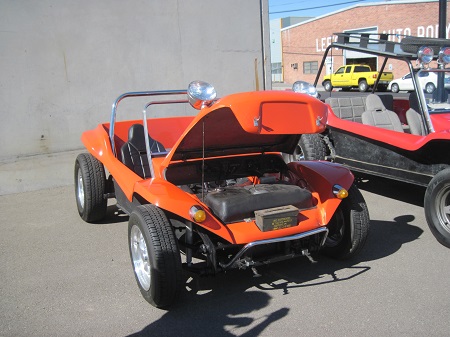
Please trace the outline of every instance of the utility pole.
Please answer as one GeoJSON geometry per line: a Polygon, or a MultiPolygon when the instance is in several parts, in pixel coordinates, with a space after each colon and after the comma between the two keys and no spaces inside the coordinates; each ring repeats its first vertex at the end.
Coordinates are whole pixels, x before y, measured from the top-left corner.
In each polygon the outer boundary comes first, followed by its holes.
{"type": "MultiPolygon", "coordinates": [[[[439,0],[439,28],[438,37],[442,39],[447,39],[446,33],[447,23],[447,0],[439,0]]],[[[443,72],[439,72],[437,77],[438,85],[437,92],[435,93],[438,100],[440,102],[446,101],[446,91],[444,87],[445,75],[443,72]]],[[[438,66],[443,68],[443,65],[438,66]]]]}
{"type": "Polygon", "coordinates": [[[447,0],[439,0],[439,38],[448,38],[446,37],[447,17],[447,0]]]}

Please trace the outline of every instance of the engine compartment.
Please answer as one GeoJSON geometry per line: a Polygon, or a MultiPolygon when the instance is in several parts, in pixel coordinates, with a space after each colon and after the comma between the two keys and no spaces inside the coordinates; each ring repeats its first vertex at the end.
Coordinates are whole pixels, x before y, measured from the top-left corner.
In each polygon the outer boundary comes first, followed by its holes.
{"type": "Polygon", "coordinates": [[[255,211],[273,208],[281,206],[292,205],[299,209],[306,209],[312,207],[312,197],[311,192],[294,185],[286,184],[255,184],[257,185],[235,186],[231,186],[213,191],[207,194],[205,198],[205,202],[219,219],[225,223],[240,221],[244,219],[250,219],[255,217],[255,211]]]}
{"type": "Polygon", "coordinates": [[[204,201],[216,217],[226,224],[255,218],[255,211],[276,207],[290,205],[302,210],[314,207],[312,193],[307,189],[305,184],[301,187],[291,182],[288,168],[280,154],[261,154],[226,158],[218,158],[195,161],[183,162],[172,165],[166,170],[166,179],[189,193],[194,194],[204,201]]]}
{"type": "Polygon", "coordinates": [[[287,165],[279,154],[258,154],[256,155],[239,156],[218,158],[205,158],[205,160],[185,161],[173,164],[168,167],[165,173],[166,180],[178,186],[187,185],[194,185],[204,183],[211,184],[212,187],[217,186],[225,186],[230,183],[237,183],[232,181],[240,178],[253,177],[263,177],[268,174],[282,174],[288,171],[287,165]]]}

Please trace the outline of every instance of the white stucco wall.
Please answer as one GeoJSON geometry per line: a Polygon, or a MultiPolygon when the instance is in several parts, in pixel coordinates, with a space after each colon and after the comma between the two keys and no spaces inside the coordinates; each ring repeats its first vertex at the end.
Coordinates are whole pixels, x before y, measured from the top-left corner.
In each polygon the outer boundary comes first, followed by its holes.
{"type": "Polygon", "coordinates": [[[13,1],[1,0],[0,5],[0,114],[1,118],[0,129],[1,159],[35,154],[59,152],[80,147],[79,137],[82,131],[108,119],[111,104],[118,95],[127,91],[173,89],[184,89],[192,79],[202,79],[213,83],[221,95],[237,91],[255,89],[255,58],[258,63],[259,81],[263,82],[262,69],[262,46],[260,16],[260,1],[180,0],[153,1],[137,0],[126,1],[108,0],[48,0],[44,1],[22,0],[13,1]]]}
{"type": "Polygon", "coordinates": [[[268,27],[267,0],[171,0],[159,1],[137,0],[40,0],[0,0],[0,174],[5,179],[5,163],[11,163],[26,157],[41,155],[53,156],[57,153],[81,149],[80,135],[84,130],[93,128],[99,123],[108,121],[112,103],[117,96],[124,92],[145,90],[184,89],[191,80],[200,79],[213,83],[220,96],[234,92],[270,88],[270,51],[265,49],[263,41],[268,40],[268,27]]]}

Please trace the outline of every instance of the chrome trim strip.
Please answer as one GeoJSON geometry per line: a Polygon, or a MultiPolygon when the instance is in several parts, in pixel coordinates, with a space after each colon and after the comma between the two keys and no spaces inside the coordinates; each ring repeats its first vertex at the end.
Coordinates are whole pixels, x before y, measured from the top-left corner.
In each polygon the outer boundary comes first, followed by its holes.
{"type": "Polygon", "coordinates": [[[318,234],[325,233],[324,237],[321,243],[321,247],[324,244],[328,234],[328,228],[322,227],[313,230],[294,235],[290,236],[283,237],[256,241],[246,244],[233,258],[229,263],[221,267],[224,269],[226,269],[234,265],[234,264],[246,251],[255,246],[274,243],[289,241],[300,239],[310,236],[318,234]]]}

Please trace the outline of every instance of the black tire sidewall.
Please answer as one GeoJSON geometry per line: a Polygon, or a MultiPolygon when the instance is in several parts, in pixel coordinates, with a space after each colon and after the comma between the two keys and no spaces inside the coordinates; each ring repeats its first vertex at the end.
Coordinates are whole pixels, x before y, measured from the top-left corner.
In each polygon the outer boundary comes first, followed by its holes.
{"type": "Polygon", "coordinates": [[[83,174],[84,172],[82,168],[81,167],[81,162],[77,159],[75,163],[74,175],[75,193],[76,202],[78,211],[80,216],[85,220],[84,217],[84,212],[86,204],[86,192],[84,195],[84,208],[80,203],[78,194],[79,182],[78,177],[78,173],[81,169],[81,173],[83,181],[83,188],[85,192],[86,188],[85,178],[83,174]]]}
{"type": "Polygon", "coordinates": [[[78,212],[82,219],[87,222],[95,222],[104,218],[107,210],[107,200],[104,195],[106,190],[106,176],[103,164],[90,154],[86,153],[83,153],[78,155],[75,162],[74,173],[75,194],[78,212]],[[81,206],[78,196],[78,171],[80,170],[83,182],[84,198],[84,207],[81,206]]]}
{"type": "Polygon", "coordinates": [[[298,144],[303,154],[305,160],[325,160],[327,152],[326,146],[320,134],[303,134],[300,139],[298,144]]]}
{"type": "Polygon", "coordinates": [[[436,174],[434,178],[430,182],[426,190],[424,198],[424,208],[426,220],[429,227],[432,233],[438,241],[438,242],[447,247],[450,248],[450,232],[444,228],[437,214],[436,209],[436,202],[440,202],[437,199],[440,192],[444,189],[450,189],[450,169],[446,169],[436,174]]]}
{"type": "Polygon", "coordinates": [[[370,225],[370,219],[367,206],[361,193],[354,183],[349,190],[349,196],[342,200],[331,222],[337,217],[342,217],[345,226],[343,238],[340,242],[333,246],[324,246],[321,251],[323,255],[338,259],[348,259],[356,255],[363,247],[367,238],[370,225]]]}
{"type": "Polygon", "coordinates": [[[129,252],[133,270],[134,275],[140,291],[145,300],[157,308],[158,299],[155,299],[157,292],[157,286],[154,285],[160,285],[160,280],[158,280],[158,275],[155,270],[156,262],[153,244],[149,240],[150,234],[148,229],[145,225],[145,220],[143,217],[142,212],[137,211],[132,213],[129,219],[128,234],[128,238],[129,252]],[[150,286],[149,290],[143,289],[141,284],[134,270],[134,266],[132,254],[131,243],[131,230],[134,225],[138,227],[142,233],[147,247],[150,266],[151,266],[150,272],[151,276],[150,286]]]}
{"type": "Polygon", "coordinates": [[[181,260],[175,235],[169,221],[162,210],[153,205],[143,205],[137,207],[130,216],[128,228],[128,238],[129,252],[134,275],[141,293],[145,300],[155,307],[164,309],[170,307],[179,295],[181,288],[182,271],[181,268],[181,260]],[[150,264],[151,281],[149,290],[143,289],[134,270],[131,247],[131,230],[133,226],[137,226],[143,234],[147,247],[150,264]]]}

